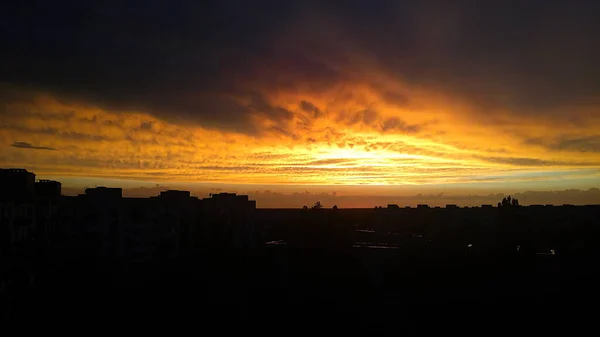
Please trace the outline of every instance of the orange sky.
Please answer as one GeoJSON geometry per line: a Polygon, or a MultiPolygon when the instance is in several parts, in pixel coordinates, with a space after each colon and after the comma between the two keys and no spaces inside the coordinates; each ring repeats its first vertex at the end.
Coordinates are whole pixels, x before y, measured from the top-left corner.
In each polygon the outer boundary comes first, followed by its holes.
{"type": "MultiPolygon", "coordinates": [[[[411,2],[374,5],[370,12],[349,3],[342,9],[317,3],[300,2],[263,11],[258,5],[237,13],[229,7],[149,8],[144,12],[129,12],[127,8],[101,10],[82,21],[59,20],[71,28],[42,25],[52,8],[30,9],[6,18],[15,25],[28,23],[28,30],[16,31],[11,41],[22,41],[9,48],[1,69],[4,79],[0,84],[0,167],[25,167],[40,176],[64,180],[66,187],[80,188],[92,185],[184,186],[197,184],[241,192],[267,188],[275,192],[336,191],[346,195],[368,195],[380,193],[406,195],[426,193],[511,193],[527,190],[588,189],[600,186],[600,75],[597,65],[597,34],[589,34],[598,19],[585,9],[573,8],[568,16],[561,7],[545,7],[543,11],[495,4],[494,8],[411,2]],[[229,19],[213,27],[210,18],[222,16],[229,19]],[[165,26],[148,24],[163,18],[165,26]]],[[[51,14],[60,19],[60,7],[51,14]]]]}
{"type": "Polygon", "coordinates": [[[543,144],[568,133],[579,138],[594,137],[599,125],[595,117],[585,115],[585,106],[575,111],[586,117],[585,122],[574,123],[558,118],[551,120],[520,119],[518,123],[510,120],[510,115],[495,114],[494,122],[473,119],[465,103],[452,103],[449,99],[435,93],[414,93],[424,101],[412,103],[417,107],[399,107],[378,96],[365,85],[341,85],[331,91],[319,93],[273,93],[270,103],[287,108],[293,115],[283,121],[274,122],[258,113],[252,119],[262,133],[251,135],[207,129],[197,125],[177,124],[158,119],[140,111],[115,113],[81,103],[61,101],[47,94],[32,93],[26,100],[5,105],[6,113],[1,116],[2,166],[29,167],[40,175],[119,178],[161,182],[216,182],[232,184],[369,185],[403,185],[477,183],[493,180],[518,181],[522,174],[528,174],[529,179],[550,180],[563,179],[551,173],[568,172],[568,178],[598,179],[600,160],[597,153],[568,149],[553,150],[543,144]],[[16,146],[15,141],[55,150],[33,149],[16,146]],[[527,144],[526,139],[539,138],[540,144],[527,144]],[[559,133],[553,126],[557,123],[562,125],[559,133]],[[311,102],[310,110],[301,102],[311,102]]]}

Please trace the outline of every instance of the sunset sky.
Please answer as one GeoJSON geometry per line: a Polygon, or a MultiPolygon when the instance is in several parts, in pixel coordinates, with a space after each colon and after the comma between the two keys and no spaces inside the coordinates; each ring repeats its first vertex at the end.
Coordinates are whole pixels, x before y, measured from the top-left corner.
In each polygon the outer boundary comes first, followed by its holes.
{"type": "Polygon", "coordinates": [[[600,203],[600,106],[600,3],[596,1],[331,1],[142,1],[17,1],[0,7],[0,167],[24,167],[43,178],[62,180],[65,193],[76,193],[92,185],[123,187],[128,195],[155,195],[164,188],[190,189],[199,195],[221,191],[248,193],[263,207],[296,207],[319,198],[348,207],[369,207],[394,201],[407,204],[435,199],[441,204],[494,202],[496,195],[529,191],[562,191],[529,202],[574,203],[600,203]]]}

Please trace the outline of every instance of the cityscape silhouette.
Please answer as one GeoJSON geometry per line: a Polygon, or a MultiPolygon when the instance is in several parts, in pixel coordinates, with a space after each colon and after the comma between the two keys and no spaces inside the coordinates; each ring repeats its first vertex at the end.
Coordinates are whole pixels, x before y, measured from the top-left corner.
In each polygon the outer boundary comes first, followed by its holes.
{"type": "Polygon", "coordinates": [[[61,182],[35,179],[35,174],[25,169],[1,169],[0,174],[1,276],[2,316],[8,320],[37,317],[59,319],[63,317],[86,320],[109,311],[112,315],[143,318],[191,318],[198,312],[183,303],[211,310],[202,319],[220,319],[225,312],[229,320],[256,324],[266,315],[273,324],[299,324],[296,316],[309,311],[314,324],[353,322],[355,328],[368,328],[381,320],[408,321],[460,314],[475,317],[484,310],[487,315],[500,315],[504,311],[526,315],[553,315],[554,308],[576,306],[595,293],[598,277],[591,268],[598,256],[596,244],[600,206],[520,206],[517,200],[507,196],[498,206],[433,208],[423,204],[413,208],[394,205],[364,209],[325,208],[317,200],[313,206],[294,209],[256,209],[256,203],[246,196],[229,193],[215,193],[206,198],[193,197],[188,191],[169,190],[148,198],[123,198],[121,188],[94,187],[77,196],[61,196],[61,182]]]}
{"type": "Polygon", "coordinates": [[[600,180],[600,0],[169,0],[6,0],[0,6],[0,321],[6,336],[33,328],[50,334],[54,326],[84,334],[105,328],[113,333],[162,327],[200,334],[261,334],[536,335],[577,335],[596,331],[596,305],[599,297],[600,180]]]}

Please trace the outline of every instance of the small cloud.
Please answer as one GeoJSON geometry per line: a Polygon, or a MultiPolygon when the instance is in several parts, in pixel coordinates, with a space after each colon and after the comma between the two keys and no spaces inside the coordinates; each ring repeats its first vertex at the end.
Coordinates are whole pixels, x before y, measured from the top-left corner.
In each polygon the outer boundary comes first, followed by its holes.
{"type": "Polygon", "coordinates": [[[406,133],[411,134],[419,132],[423,126],[414,124],[412,125],[408,124],[404,121],[396,117],[392,117],[384,121],[381,126],[381,130],[384,132],[390,132],[390,131],[406,133]]]}
{"type": "Polygon", "coordinates": [[[509,164],[517,166],[547,166],[556,165],[556,163],[551,161],[543,160],[535,158],[529,158],[507,157],[491,157],[475,156],[476,158],[484,160],[489,162],[503,164],[509,164]]]}
{"type": "Polygon", "coordinates": [[[350,119],[346,120],[346,124],[350,125],[354,125],[360,123],[362,123],[366,125],[370,125],[377,119],[378,115],[378,113],[374,110],[370,108],[366,108],[368,109],[361,110],[352,115],[353,114],[349,115],[350,119]]]}
{"type": "Polygon", "coordinates": [[[312,113],[314,118],[318,118],[322,116],[322,113],[319,108],[318,108],[313,104],[310,102],[306,101],[302,101],[300,104],[300,108],[304,111],[310,113],[312,113]]]}
{"type": "MultiPolygon", "coordinates": [[[[98,120],[97,116],[95,115],[91,118],[84,117],[79,120],[82,122],[92,124],[96,124],[98,120]]],[[[74,112],[70,113],[73,114],[74,114],[74,112]]]]}
{"type": "Polygon", "coordinates": [[[534,158],[510,157],[494,157],[478,156],[474,156],[475,158],[489,162],[493,163],[506,164],[517,166],[529,166],[533,167],[538,166],[594,166],[599,163],[593,162],[590,163],[586,162],[581,162],[559,161],[551,161],[534,158]]]}
{"type": "Polygon", "coordinates": [[[148,122],[142,121],[140,125],[140,129],[145,130],[151,130],[152,128],[152,123],[153,122],[149,121],[148,122]]]}
{"type": "Polygon", "coordinates": [[[384,91],[386,92],[383,92],[383,99],[387,102],[389,102],[396,105],[400,107],[408,107],[410,102],[410,99],[405,95],[401,93],[388,91],[384,91]]]}
{"type": "Polygon", "coordinates": [[[28,149],[45,150],[57,151],[57,149],[51,147],[39,146],[33,146],[32,144],[25,142],[13,142],[15,143],[11,144],[12,147],[28,149]]]}
{"type": "Polygon", "coordinates": [[[583,152],[600,152],[600,136],[591,136],[589,137],[582,137],[570,138],[562,137],[549,147],[552,149],[555,150],[563,150],[583,152]]]}

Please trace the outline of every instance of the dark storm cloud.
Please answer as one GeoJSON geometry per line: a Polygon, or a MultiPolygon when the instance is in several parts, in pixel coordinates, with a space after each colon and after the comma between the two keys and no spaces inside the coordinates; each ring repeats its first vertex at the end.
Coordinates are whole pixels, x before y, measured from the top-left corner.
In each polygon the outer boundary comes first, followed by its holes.
{"type": "Polygon", "coordinates": [[[293,117],[293,113],[284,108],[278,107],[274,107],[268,104],[260,94],[254,93],[251,96],[251,102],[248,107],[249,108],[255,110],[257,114],[265,114],[268,118],[276,120],[289,120],[293,117]]]}
{"type": "Polygon", "coordinates": [[[497,106],[547,113],[544,108],[570,103],[574,100],[589,98],[600,90],[600,69],[593,65],[600,55],[600,27],[597,19],[599,6],[595,1],[422,1],[417,5],[397,5],[380,19],[387,24],[365,25],[363,35],[373,39],[362,39],[369,50],[373,50],[389,71],[403,76],[412,82],[422,83],[462,96],[484,107],[497,106]],[[404,13],[404,17],[396,17],[399,13],[404,13]]]}
{"type": "Polygon", "coordinates": [[[39,146],[35,146],[29,143],[25,142],[14,142],[14,143],[10,145],[13,147],[27,149],[43,150],[47,150],[56,151],[56,149],[51,147],[39,146]]]}
{"type": "MultiPolygon", "coordinates": [[[[273,2],[270,7],[248,6],[243,2],[222,1],[211,3],[178,2],[165,5],[127,1],[91,2],[24,2],[3,6],[1,35],[3,60],[0,70],[3,80],[13,84],[57,94],[65,98],[85,101],[113,110],[137,110],[147,111],[159,117],[176,121],[195,121],[207,126],[251,133],[255,131],[249,124],[249,116],[255,110],[232,99],[231,94],[248,94],[247,88],[237,88],[236,79],[247,72],[247,61],[262,55],[261,47],[275,31],[271,26],[284,19],[286,6],[273,2]]],[[[275,107],[261,113],[281,113],[275,107]]]]}
{"type": "MultiPolygon", "coordinates": [[[[548,115],[548,107],[560,106],[591,99],[600,90],[600,35],[598,1],[348,1],[325,4],[320,1],[207,1],[139,2],[123,1],[22,1],[4,5],[0,14],[0,77],[7,83],[93,104],[112,110],[142,110],[169,121],[194,122],[209,127],[256,134],[251,118],[255,113],[276,121],[290,119],[291,113],[281,107],[272,106],[247,83],[257,83],[265,89],[290,89],[301,83],[320,91],[347,77],[341,67],[355,52],[366,51],[386,73],[411,83],[443,91],[466,99],[480,107],[504,107],[530,114],[548,115]],[[351,46],[334,38],[329,27],[334,27],[352,42],[351,46]],[[233,97],[250,97],[251,104],[243,103],[233,97]]],[[[402,106],[410,103],[410,97],[384,92],[382,96],[402,106]]],[[[309,102],[302,102],[300,108],[320,116],[320,110],[309,102]]]]}

